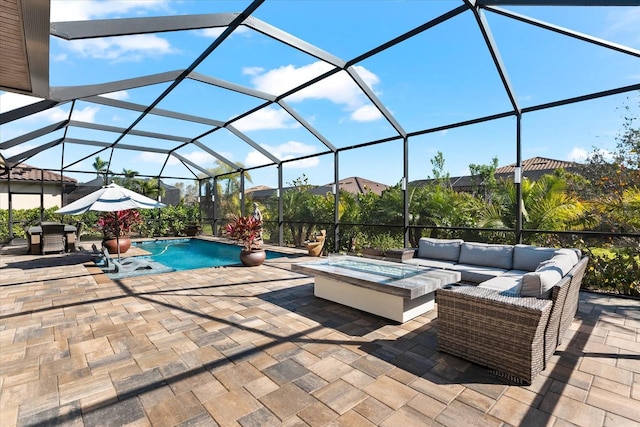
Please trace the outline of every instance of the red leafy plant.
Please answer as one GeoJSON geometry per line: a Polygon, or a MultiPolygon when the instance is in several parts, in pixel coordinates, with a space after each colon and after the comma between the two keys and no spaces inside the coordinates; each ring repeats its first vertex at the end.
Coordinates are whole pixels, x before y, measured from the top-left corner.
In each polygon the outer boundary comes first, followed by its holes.
{"type": "Polygon", "coordinates": [[[99,217],[98,221],[96,225],[102,231],[105,238],[126,237],[130,235],[133,227],[142,223],[143,219],[139,212],[136,210],[120,210],[122,211],[109,212],[99,217]]]}
{"type": "Polygon", "coordinates": [[[239,242],[243,247],[243,249],[247,251],[259,249],[261,248],[262,240],[261,234],[262,228],[262,221],[252,216],[237,216],[232,214],[228,216],[229,221],[224,230],[224,235],[239,242]]]}

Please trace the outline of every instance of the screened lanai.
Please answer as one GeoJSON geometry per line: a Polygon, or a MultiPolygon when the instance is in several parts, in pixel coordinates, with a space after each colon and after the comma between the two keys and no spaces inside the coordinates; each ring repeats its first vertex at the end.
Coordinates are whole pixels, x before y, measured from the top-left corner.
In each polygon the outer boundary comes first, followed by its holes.
{"type": "MultiPolygon", "coordinates": [[[[204,218],[215,223],[225,216],[216,203],[216,185],[232,171],[240,172],[240,199],[251,186],[272,187],[278,200],[276,243],[283,244],[283,189],[303,175],[316,185],[336,183],[345,177],[358,176],[402,187],[405,245],[409,229],[409,183],[432,176],[430,159],[442,152],[451,176],[467,175],[469,164],[488,164],[496,156],[502,164],[515,164],[513,180],[521,198],[521,166],[524,159],[537,156],[573,160],[575,152],[597,146],[610,150],[622,125],[621,109],[635,105],[640,87],[640,41],[637,34],[640,1],[569,0],[554,2],[530,0],[488,0],[396,2],[279,2],[266,0],[249,2],[150,2],[142,4],[13,0],[2,3],[3,14],[10,17],[2,31],[3,63],[0,73],[2,96],[0,152],[5,162],[5,177],[11,168],[26,163],[86,182],[97,176],[91,164],[99,155],[113,172],[136,170],[139,176],[169,182],[198,180],[204,218]]],[[[338,188],[334,185],[334,222],[330,225],[337,250],[340,233],[338,188]]],[[[523,228],[519,203],[514,235],[519,239],[523,228]]],[[[9,210],[11,206],[11,182],[8,178],[9,210]]]]}

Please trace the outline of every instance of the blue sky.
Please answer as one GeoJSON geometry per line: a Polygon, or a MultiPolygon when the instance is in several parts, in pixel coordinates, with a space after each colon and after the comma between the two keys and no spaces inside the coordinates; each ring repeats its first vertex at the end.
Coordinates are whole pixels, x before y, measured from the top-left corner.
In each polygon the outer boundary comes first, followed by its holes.
{"type": "MultiPolygon", "coordinates": [[[[407,132],[411,132],[507,111],[511,106],[471,12],[466,12],[439,26],[356,65],[359,74],[407,132]]],[[[520,105],[525,107],[640,82],[640,59],[546,31],[486,11],[486,15],[520,105]]],[[[459,5],[462,1],[266,1],[253,16],[347,61],[459,5]]],[[[221,29],[192,31],[72,41],[50,38],[50,86],[86,85],[184,69],[216,38],[221,29]]],[[[626,104],[638,115],[638,92],[634,92],[524,115],[522,123],[523,159],[538,156],[566,160],[579,160],[596,145],[607,151],[615,148],[615,137],[621,131],[626,104]]],[[[194,71],[277,95],[330,68],[327,64],[242,26],[194,71]]],[[[397,134],[343,71],[285,100],[335,146],[345,147],[397,134]]],[[[409,180],[422,179],[432,174],[430,160],[439,150],[445,155],[445,167],[452,176],[468,174],[468,164],[486,164],[498,156],[500,166],[515,162],[515,118],[511,117],[410,139],[409,180]]],[[[640,8],[600,7],[503,7],[508,10],[638,50],[640,45],[640,8]]],[[[112,1],[51,1],[51,22],[242,11],[250,2],[142,0],[112,1]]],[[[327,151],[323,144],[299,126],[284,110],[274,105],[236,123],[237,127],[281,160],[327,151]]],[[[225,121],[263,102],[194,81],[179,86],[157,107],[225,121]]],[[[340,153],[339,177],[359,176],[391,185],[402,178],[402,141],[397,141],[340,153]]],[[[225,130],[204,137],[201,141],[225,157],[250,167],[266,163],[264,156],[225,130]]],[[[127,128],[138,115],[129,111],[78,101],[72,119],[127,128]]],[[[287,163],[283,172],[287,183],[305,173],[313,184],[324,184],[333,181],[333,155],[287,163]]],[[[3,126],[0,132],[2,142],[68,117],[70,103],[3,126]]],[[[112,170],[132,169],[144,174],[157,174],[164,162],[164,155],[115,150],[112,170]]],[[[194,137],[207,131],[209,127],[146,116],[136,129],[194,137]]],[[[126,101],[143,104],[154,100],[168,85],[160,84],[151,87],[132,89],[108,95],[126,101]]],[[[97,148],[64,144],[64,166],[74,164],[68,169],[92,171],[93,158],[72,164],[97,148]]],[[[60,168],[61,145],[29,159],[27,163],[39,167],[60,168]]],[[[254,185],[277,186],[277,171],[273,167],[250,171],[254,185]]],[[[67,137],[113,142],[114,133],[72,128],[67,137]]],[[[213,157],[190,145],[178,153],[204,167],[214,167],[213,157]]],[[[3,112],[37,100],[0,91],[0,108],[3,112]]],[[[177,144],[127,135],[122,143],[171,148],[177,144]]],[[[6,157],[60,137],[63,131],[2,152],[6,157]]],[[[191,176],[180,162],[171,160],[162,173],[174,177],[191,176]]],[[[64,173],[82,181],[90,180],[93,174],[64,173]]],[[[105,160],[109,151],[99,154],[105,160]]]]}

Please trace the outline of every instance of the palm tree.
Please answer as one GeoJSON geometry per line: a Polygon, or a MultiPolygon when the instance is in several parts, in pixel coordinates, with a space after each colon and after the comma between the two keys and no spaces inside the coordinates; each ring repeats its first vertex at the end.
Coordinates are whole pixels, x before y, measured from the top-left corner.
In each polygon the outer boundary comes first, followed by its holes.
{"type": "Polygon", "coordinates": [[[139,173],[139,172],[131,169],[127,169],[123,168],[122,173],[122,177],[113,179],[117,184],[134,191],[140,192],[140,180],[135,178],[139,173]]]}
{"type": "MultiPolygon", "coordinates": [[[[525,179],[521,182],[522,196],[523,228],[534,230],[578,230],[583,229],[590,224],[585,215],[587,211],[584,203],[575,196],[567,192],[567,179],[559,175],[549,175],[543,176],[535,182],[525,179]]],[[[517,199],[516,185],[510,181],[503,181],[499,189],[496,203],[489,206],[481,212],[478,226],[490,228],[515,228],[517,199]]]]}
{"type": "Polygon", "coordinates": [[[140,185],[140,193],[144,195],[153,199],[157,199],[158,195],[163,196],[164,194],[164,188],[158,186],[158,179],[151,179],[147,180],[138,180],[138,184],[140,185]]]}
{"type": "MultiPolygon", "coordinates": [[[[216,167],[207,169],[213,176],[219,176],[216,191],[220,200],[220,211],[227,213],[238,213],[240,210],[240,200],[239,196],[240,186],[240,172],[225,163],[218,163],[216,167]],[[224,189],[221,182],[225,182],[224,189]]],[[[251,175],[247,172],[244,172],[245,181],[252,183],[251,175]]],[[[241,169],[245,166],[241,163],[237,163],[241,169]]],[[[200,178],[204,178],[203,174],[200,178]]]]}
{"type": "Polygon", "coordinates": [[[108,175],[110,172],[109,167],[109,163],[98,156],[96,156],[94,162],[91,166],[95,169],[97,176],[98,177],[102,177],[103,179],[104,184],[107,184],[108,175]]]}

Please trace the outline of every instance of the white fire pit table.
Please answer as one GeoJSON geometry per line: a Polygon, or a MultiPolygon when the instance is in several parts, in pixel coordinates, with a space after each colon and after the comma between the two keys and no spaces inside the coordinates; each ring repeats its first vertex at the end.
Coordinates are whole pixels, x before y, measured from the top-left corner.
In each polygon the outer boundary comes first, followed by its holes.
{"type": "Polygon", "coordinates": [[[321,261],[293,264],[291,270],[315,277],[314,294],[319,297],[402,323],[434,309],[435,291],[443,286],[459,282],[461,278],[459,272],[415,266],[393,262],[338,255],[321,261]]]}

